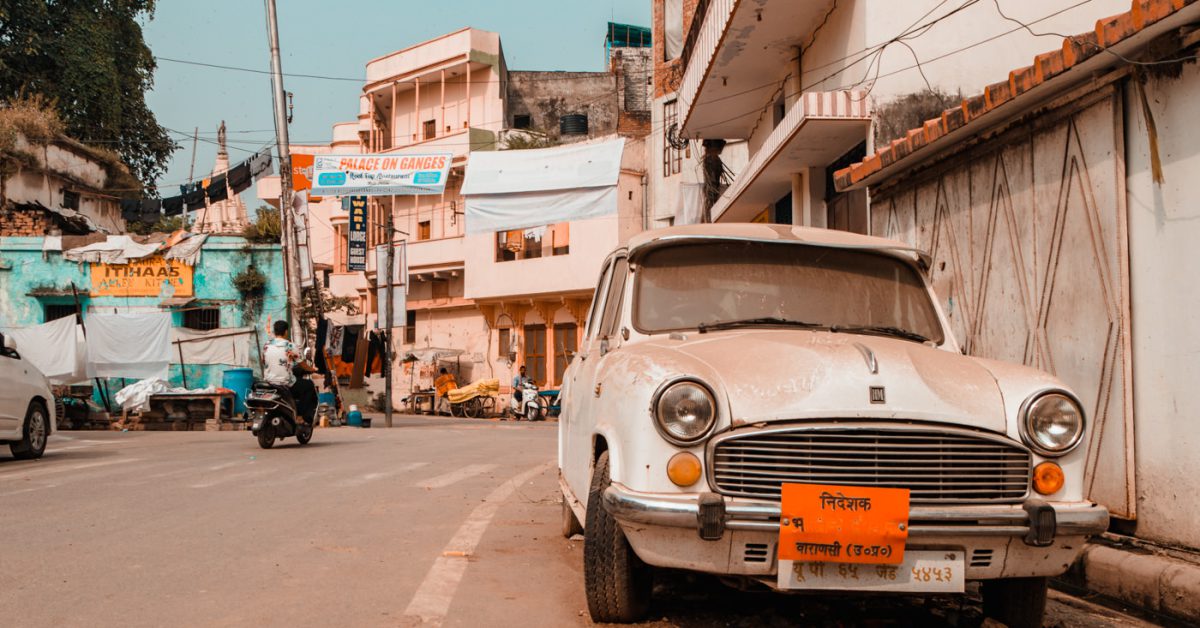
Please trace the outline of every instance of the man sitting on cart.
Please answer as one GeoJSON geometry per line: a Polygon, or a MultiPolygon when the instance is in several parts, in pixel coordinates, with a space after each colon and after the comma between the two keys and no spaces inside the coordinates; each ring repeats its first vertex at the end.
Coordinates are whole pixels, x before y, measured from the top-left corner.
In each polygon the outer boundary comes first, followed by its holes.
{"type": "Polygon", "coordinates": [[[435,402],[435,413],[440,414],[440,408],[444,399],[447,409],[447,414],[451,414],[450,409],[450,403],[447,396],[450,390],[458,388],[457,382],[455,376],[449,373],[445,367],[440,369],[440,375],[434,382],[436,390],[437,399],[435,402]]]}

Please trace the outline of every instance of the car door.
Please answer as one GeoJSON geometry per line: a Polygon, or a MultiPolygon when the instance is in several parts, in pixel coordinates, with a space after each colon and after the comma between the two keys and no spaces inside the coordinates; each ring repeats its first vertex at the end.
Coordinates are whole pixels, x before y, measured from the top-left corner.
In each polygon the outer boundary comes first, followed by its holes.
{"type": "Polygon", "coordinates": [[[569,377],[562,393],[559,423],[560,442],[559,463],[564,477],[577,499],[585,501],[590,479],[590,445],[594,419],[589,412],[593,393],[589,385],[593,380],[600,345],[598,335],[605,297],[608,293],[613,263],[612,257],[603,266],[586,324],[583,341],[568,371],[569,377]]]}
{"type": "Polygon", "coordinates": [[[8,350],[3,348],[3,340],[0,336],[0,382],[4,383],[0,388],[0,439],[7,439],[19,436],[19,430],[30,399],[20,399],[26,388],[24,384],[26,377],[24,373],[28,367],[20,358],[18,352],[8,350]]]}

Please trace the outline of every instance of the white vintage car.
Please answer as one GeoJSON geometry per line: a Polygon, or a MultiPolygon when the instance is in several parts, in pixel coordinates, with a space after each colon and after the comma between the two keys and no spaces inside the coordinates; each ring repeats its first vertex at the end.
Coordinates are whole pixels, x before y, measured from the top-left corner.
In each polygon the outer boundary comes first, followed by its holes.
{"type": "Polygon", "coordinates": [[[982,581],[985,612],[1013,627],[1041,625],[1048,577],[1063,574],[1082,551],[1086,537],[1107,529],[1108,512],[1084,497],[1085,417],[1076,396],[1056,377],[1025,367],[963,355],[930,288],[926,255],[899,242],[836,231],[774,225],[742,224],[678,227],[642,233],[605,261],[581,348],[565,376],[559,432],[559,459],[565,534],[585,533],[585,587],[592,619],[598,622],[633,622],[647,612],[654,567],[694,570],[780,590],[963,593],[967,581],[982,581]]]}

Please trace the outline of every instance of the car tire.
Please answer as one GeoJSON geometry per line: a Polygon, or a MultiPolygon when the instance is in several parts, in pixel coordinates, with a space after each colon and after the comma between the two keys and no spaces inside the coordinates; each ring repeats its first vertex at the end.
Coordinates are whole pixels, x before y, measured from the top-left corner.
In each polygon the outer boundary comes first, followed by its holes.
{"type": "Polygon", "coordinates": [[[991,580],[985,581],[982,585],[983,609],[985,615],[1003,623],[1010,628],[1037,628],[1042,626],[1047,599],[1048,579],[1044,577],[1032,577],[991,580]]]}
{"type": "Polygon", "coordinates": [[[608,452],[603,452],[597,461],[588,497],[584,550],[584,570],[586,595],[591,619],[597,623],[631,623],[642,619],[647,615],[653,584],[653,571],[633,551],[619,524],[603,507],[602,494],[610,483],[608,452]]]}
{"type": "Polygon", "coordinates": [[[563,494],[562,509],[562,533],[565,538],[569,539],[578,534],[583,534],[584,530],[569,503],[567,497],[563,494]]]}
{"type": "Polygon", "coordinates": [[[40,458],[44,453],[50,431],[48,413],[44,404],[34,401],[29,404],[23,425],[21,440],[10,444],[10,450],[14,458],[24,460],[40,458]]]}

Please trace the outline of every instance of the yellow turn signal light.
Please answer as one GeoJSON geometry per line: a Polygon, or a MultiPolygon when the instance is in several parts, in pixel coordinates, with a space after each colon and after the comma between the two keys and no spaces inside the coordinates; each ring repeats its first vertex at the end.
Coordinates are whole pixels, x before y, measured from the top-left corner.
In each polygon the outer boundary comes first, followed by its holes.
{"type": "Polygon", "coordinates": [[[1059,465],[1053,462],[1046,461],[1041,463],[1035,467],[1033,475],[1033,486],[1036,491],[1043,495],[1051,495],[1061,490],[1065,482],[1065,476],[1063,471],[1059,465]]]}
{"type": "Polygon", "coordinates": [[[671,457],[667,465],[667,475],[674,484],[681,487],[687,487],[696,483],[701,478],[701,464],[697,456],[689,452],[680,452],[671,457]]]}

